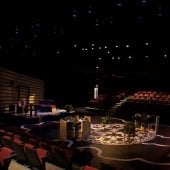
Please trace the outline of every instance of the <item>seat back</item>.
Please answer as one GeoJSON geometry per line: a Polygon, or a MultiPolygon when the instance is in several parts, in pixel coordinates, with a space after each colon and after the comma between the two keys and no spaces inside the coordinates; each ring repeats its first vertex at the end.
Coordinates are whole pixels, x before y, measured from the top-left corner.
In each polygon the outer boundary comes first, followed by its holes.
{"type": "Polygon", "coordinates": [[[0,130],[0,137],[4,135],[5,135],[6,131],[7,130],[1,129],[0,130]]]}
{"type": "Polygon", "coordinates": [[[86,165],[83,169],[84,170],[99,170],[97,168],[90,166],[86,165]]]}
{"type": "Polygon", "coordinates": [[[44,165],[43,164],[39,158],[37,152],[37,151],[34,147],[33,145],[26,143],[24,146],[25,153],[29,164],[33,167],[43,170],[45,169],[44,165]]]}
{"type": "Polygon", "coordinates": [[[70,169],[69,168],[71,169],[71,161],[68,160],[66,155],[63,149],[61,149],[58,147],[52,146],[52,153],[55,160],[55,164],[62,168],[70,169]]]}
{"type": "Polygon", "coordinates": [[[9,164],[12,158],[14,158],[15,155],[12,150],[6,147],[2,147],[0,150],[0,169],[6,169],[4,168],[8,167],[9,164]]]}
{"type": "Polygon", "coordinates": [[[12,137],[5,135],[1,137],[2,145],[12,150],[13,150],[12,141],[12,137]]]}
{"type": "Polygon", "coordinates": [[[14,139],[13,144],[13,148],[16,155],[17,161],[21,162],[22,163],[27,163],[27,159],[24,149],[24,144],[22,143],[23,142],[17,139],[14,139]]]}
{"type": "Polygon", "coordinates": [[[1,139],[1,137],[5,135],[6,131],[4,129],[0,129],[0,146],[2,146],[3,145],[1,139]]]}

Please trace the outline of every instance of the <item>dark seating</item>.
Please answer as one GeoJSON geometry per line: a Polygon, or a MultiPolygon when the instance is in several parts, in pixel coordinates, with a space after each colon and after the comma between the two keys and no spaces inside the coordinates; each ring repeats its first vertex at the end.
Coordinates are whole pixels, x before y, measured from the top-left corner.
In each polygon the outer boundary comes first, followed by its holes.
{"type": "Polygon", "coordinates": [[[38,138],[34,138],[30,137],[29,140],[29,142],[27,143],[34,145],[35,147],[39,147],[40,143],[39,139],[38,138]]]}
{"type": "MultiPolygon", "coordinates": [[[[6,131],[4,129],[0,129],[0,138],[5,135],[6,131]]],[[[0,146],[2,146],[2,141],[0,139],[0,146]]]]}
{"type": "Polygon", "coordinates": [[[12,137],[5,135],[1,137],[2,145],[12,150],[13,150],[12,141],[12,137]]]}
{"type": "Polygon", "coordinates": [[[53,146],[52,147],[52,152],[55,162],[56,165],[62,168],[64,168],[68,170],[72,169],[72,163],[73,151],[71,149],[65,148],[64,149],[59,147],[53,146]]]}
{"type": "Polygon", "coordinates": [[[48,154],[47,150],[40,148],[35,148],[33,145],[26,143],[24,146],[25,151],[29,165],[31,165],[33,167],[37,168],[41,170],[45,170],[45,161],[44,163],[45,158],[49,157],[48,156],[48,154]]]}
{"type": "Polygon", "coordinates": [[[10,162],[14,157],[15,156],[14,152],[10,149],[6,147],[2,147],[1,149],[0,147],[0,169],[3,170],[7,170],[10,162]]]}
{"type": "Polygon", "coordinates": [[[86,165],[83,169],[84,170],[99,170],[94,167],[86,165]]]}
{"type": "Polygon", "coordinates": [[[27,163],[27,159],[24,149],[24,144],[21,140],[15,139],[14,138],[13,144],[13,148],[16,155],[16,158],[18,162],[26,164],[24,163],[27,163]]]}
{"type": "Polygon", "coordinates": [[[6,131],[4,129],[0,129],[0,136],[1,136],[5,135],[6,131]]]}

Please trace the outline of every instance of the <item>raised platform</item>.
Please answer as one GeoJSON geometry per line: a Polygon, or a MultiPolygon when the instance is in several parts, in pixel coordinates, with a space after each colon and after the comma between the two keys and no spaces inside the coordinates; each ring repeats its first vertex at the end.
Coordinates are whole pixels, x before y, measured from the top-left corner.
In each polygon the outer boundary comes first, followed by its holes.
{"type": "Polygon", "coordinates": [[[96,143],[96,144],[115,145],[125,145],[134,144],[138,144],[152,140],[156,137],[156,133],[154,129],[150,128],[145,129],[143,128],[136,128],[136,131],[134,136],[131,136],[128,140],[128,136],[124,134],[123,129],[124,124],[122,123],[115,123],[113,124],[91,124],[91,131],[90,135],[87,140],[89,142],[96,143]]]}
{"type": "Polygon", "coordinates": [[[62,112],[58,114],[54,114],[50,112],[51,113],[47,112],[49,113],[45,112],[42,112],[44,113],[38,113],[35,115],[34,113],[31,117],[31,115],[27,113],[2,113],[1,116],[4,122],[8,123],[6,124],[15,125],[19,125],[19,126],[23,124],[35,124],[46,121],[59,121],[60,119],[73,115],[67,112],[62,112]]]}
{"type": "Polygon", "coordinates": [[[88,106],[84,107],[79,107],[75,108],[75,110],[76,114],[81,115],[87,115],[96,116],[94,115],[100,116],[105,115],[107,111],[106,109],[99,108],[95,107],[91,107],[88,106]]]}

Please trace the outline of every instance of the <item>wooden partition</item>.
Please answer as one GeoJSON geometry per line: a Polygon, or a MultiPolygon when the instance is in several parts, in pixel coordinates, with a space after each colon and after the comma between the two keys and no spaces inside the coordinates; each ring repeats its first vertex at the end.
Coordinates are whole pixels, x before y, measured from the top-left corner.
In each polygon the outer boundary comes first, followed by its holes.
{"type": "Polygon", "coordinates": [[[13,71],[1,68],[0,69],[0,108],[4,110],[5,109],[9,107],[9,105],[18,103],[16,102],[18,101],[22,101],[23,99],[27,101],[28,102],[29,98],[30,97],[28,96],[35,95],[35,104],[38,103],[39,100],[43,100],[44,98],[44,81],[31,77],[21,74],[17,73],[13,71]]]}

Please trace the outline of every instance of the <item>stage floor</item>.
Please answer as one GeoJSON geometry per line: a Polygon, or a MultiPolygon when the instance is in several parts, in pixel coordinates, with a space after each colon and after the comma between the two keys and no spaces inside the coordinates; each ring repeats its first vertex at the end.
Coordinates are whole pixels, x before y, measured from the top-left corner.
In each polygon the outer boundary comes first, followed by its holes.
{"type": "MultiPolygon", "coordinates": [[[[141,142],[140,144],[122,145],[110,145],[103,143],[96,143],[88,141],[73,141],[73,145],[79,150],[91,153],[93,157],[90,162],[93,166],[98,167],[100,170],[101,163],[109,165],[113,167],[128,169],[129,170],[134,169],[138,170],[138,169],[142,170],[151,169],[161,170],[170,169],[170,126],[160,125],[157,133],[155,138],[153,140],[141,142]]],[[[53,130],[50,134],[48,128],[47,129],[43,128],[42,131],[37,131],[36,136],[37,137],[41,134],[47,134],[45,135],[48,139],[49,136],[55,139],[56,135],[54,131],[53,130]]],[[[98,116],[92,116],[91,119],[92,123],[96,124],[100,122],[102,117],[98,116]]],[[[12,125],[8,124],[1,127],[2,129],[3,127],[9,131],[11,131],[15,129],[15,127],[12,123],[12,125]]],[[[52,129],[55,128],[53,126],[52,129]]]]}

